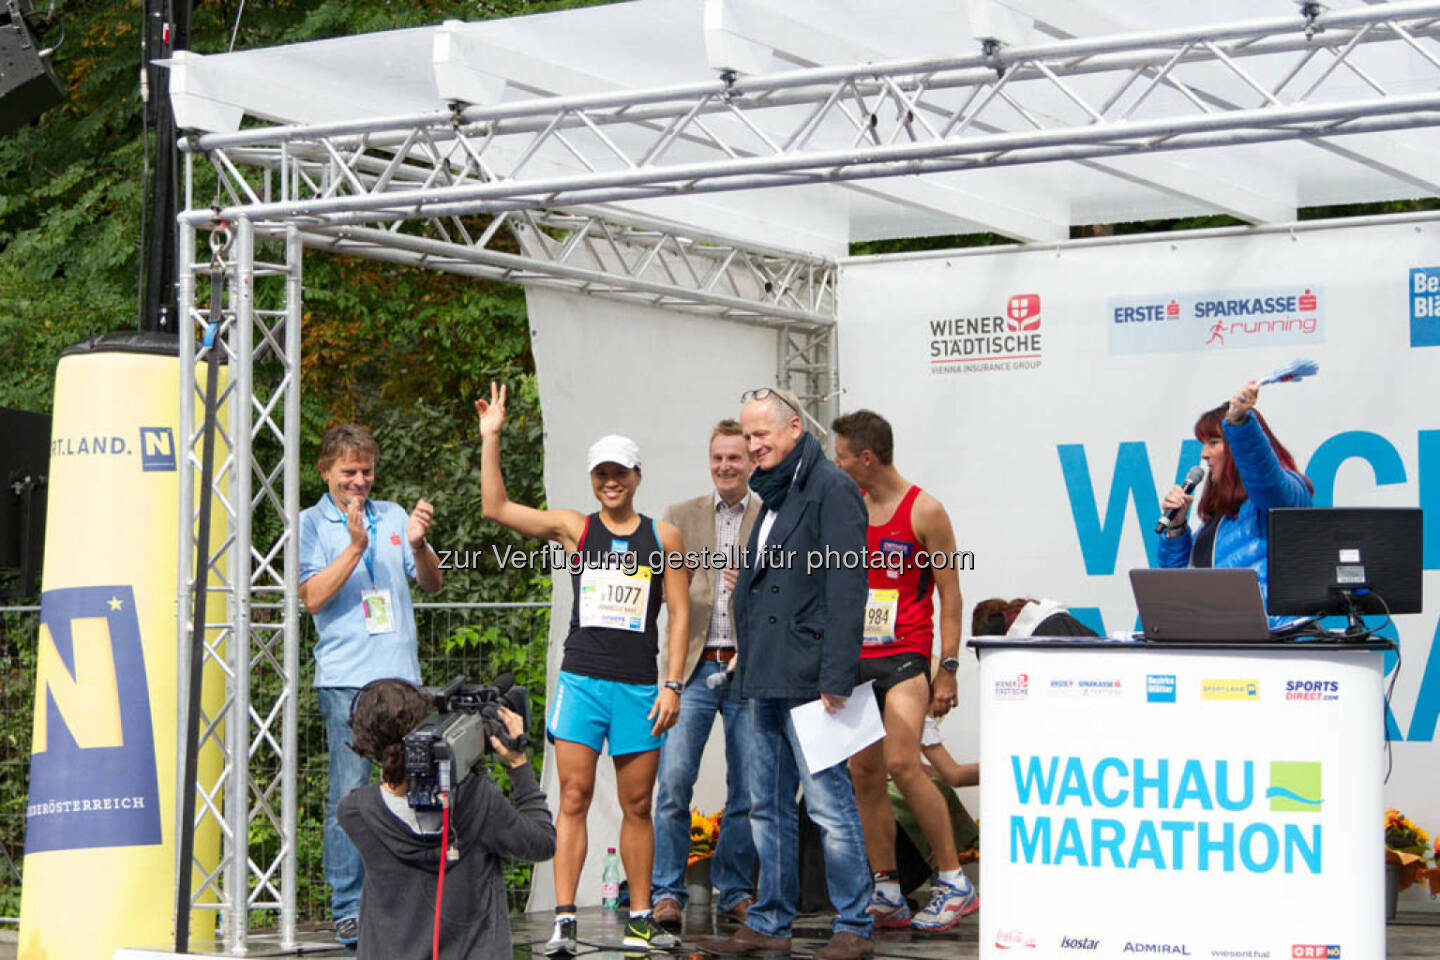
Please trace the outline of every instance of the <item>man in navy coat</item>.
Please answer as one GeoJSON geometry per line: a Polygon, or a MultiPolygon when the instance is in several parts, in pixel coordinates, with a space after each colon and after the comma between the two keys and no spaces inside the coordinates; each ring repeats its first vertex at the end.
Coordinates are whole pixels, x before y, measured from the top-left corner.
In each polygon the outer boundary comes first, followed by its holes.
{"type": "Polygon", "coordinates": [[[858,812],[850,779],[843,763],[815,773],[807,771],[789,712],[793,706],[820,698],[831,712],[841,708],[857,684],[868,576],[860,560],[866,548],[867,513],[857,486],[825,456],[819,442],[807,432],[797,400],[784,390],[764,388],[746,393],[739,421],[756,466],[749,484],[764,506],[750,539],[733,596],[738,653],[735,682],[751,713],[751,741],[746,751],[752,797],[751,823],[760,869],[757,900],[735,936],[700,944],[714,954],[735,955],[787,952],[799,900],[797,784],[803,788],[807,810],[821,830],[829,895],[836,912],[831,941],[813,955],[822,960],[847,960],[873,954],[873,920],[867,913],[872,887],[858,812]]]}

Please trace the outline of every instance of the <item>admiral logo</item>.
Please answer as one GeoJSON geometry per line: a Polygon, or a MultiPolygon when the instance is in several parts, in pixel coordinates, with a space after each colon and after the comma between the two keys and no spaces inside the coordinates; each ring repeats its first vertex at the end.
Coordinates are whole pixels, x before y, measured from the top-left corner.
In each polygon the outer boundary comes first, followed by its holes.
{"type": "Polygon", "coordinates": [[[1036,946],[1036,942],[1033,936],[1030,936],[1019,930],[1011,929],[1007,930],[1001,929],[996,932],[995,946],[1000,949],[1020,949],[1033,950],[1036,946]]]}
{"type": "Polygon", "coordinates": [[[1440,346],[1440,267],[1411,268],[1409,289],[1410,303],[1410,347],[1440,346]]]}
{"type": "Polygon", "coordinates": [[[1253,701],[1258,699],[1258,680],[1252,679],[1202,679],[1201,700],[1253,701]]]}
{"type": "Polygon", "coordinates": [[[1106,308],[1110,354],[1194,351],[1323,342],[1323,298],[1317,285],[1290,286],[1175,294],[1167,293],[1108,299],[1106,308]]]}
{"type": "Polygon", "coordinates": [[[1000,700],[1007,700],[1023,699],[1028,696],[1029,686],[1028,674],[1018,674],[1014,678],[998,679],[994,682],[993,690],[995,699],[1000,700]]]}
{"type": "Polygon", "coordinates": [[[1306,680],[1288,679],[1285,686],[1285,700],[1313,702],[1320,701],[1337,701],[1339,697],[1339,682],[1332,680],[1306,680]]]}
{"type": "Polygon", "coordinates": [[[1292,960],[1342,960],[1341,947],[1337,945],[1305,945],[1297,944],[1292,946],[1291,953],[1292,960]]]}
{"type": "Polygon", "coordinates": [[[1060,950],[1094,951],[1098,948],[1100,941],[1093,938],[1063,936],[1060,942],[1060,950]]]}
{"type": "Polygon", "coordinates": [[[1146,679],[1146,698],[1148,703],[1176,703],[1176,676],[1147,674],[1146,679]]]}
{"type": "Polygon", "coordinates": [[[1173,956],[1191,956],[1188,946],[1183,944],[1149,943],[1127,941],[1123,953],[1130,954],[1173,956]]]}
{"type": "Polygon", "coordinates": [[[1004,315],[979,315],[928,321],[930,369],[935,374],[1034,369],[1040,367],[1042,354],[1041,301],[1039,294],[1025,293],[1007,298],[1004,315]]]}
{"type": "Polygon", "coordinates": [[[1272,812],[1296,812],[1319,813],[1323,808],[1322,785],[1322,765],[1318,762],[1272,761],[1270,765],[1270,785],[1265,794],[1272,812]]]}
{"type": "Polygon", "coordinates": [[[93,586],[46,591],[43,596],[36,656],[36,690],[25,846],[26,854],[58,850],[154,845],[162,843],[158,783],[146,671],[133,592],[129,586],[93,586]]]}

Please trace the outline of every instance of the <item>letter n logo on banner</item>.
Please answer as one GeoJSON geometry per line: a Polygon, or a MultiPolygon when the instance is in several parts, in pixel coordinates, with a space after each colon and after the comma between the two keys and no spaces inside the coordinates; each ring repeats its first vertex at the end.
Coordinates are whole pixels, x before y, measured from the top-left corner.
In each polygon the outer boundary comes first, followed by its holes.
{"type": "Polygon", "coordinates": [[[161,844],[160,806],[147,678],[133,592],[129,586],[93,586],[46,591],[43,595],[37,651],[37,675],[25,853],[100,847],[161,844]]]}

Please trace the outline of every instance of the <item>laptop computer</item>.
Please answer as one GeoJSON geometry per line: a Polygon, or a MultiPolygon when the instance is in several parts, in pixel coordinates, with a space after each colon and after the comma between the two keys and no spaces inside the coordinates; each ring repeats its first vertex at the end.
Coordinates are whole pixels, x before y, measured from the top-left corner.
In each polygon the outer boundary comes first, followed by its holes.
{"type": "Polygon", "coordinates": [[[1204,568],[1200,569],[1134,569],[1129,573],[1145,640],[1173,642],[1266,642],[1272,637],[1256,574],[1253,569],[1204,568]]]}

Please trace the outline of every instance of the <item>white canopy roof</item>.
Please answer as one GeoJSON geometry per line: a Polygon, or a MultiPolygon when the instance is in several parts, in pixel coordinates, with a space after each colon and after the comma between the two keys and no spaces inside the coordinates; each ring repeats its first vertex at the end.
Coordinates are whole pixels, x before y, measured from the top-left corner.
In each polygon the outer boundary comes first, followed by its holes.
{"type": "MultiPolygon", "coordinates": [[[[1129,0],[785,0],[634,0],[623,3],[511,19],[435,26],[212,56],[182,55],[173,62],[172,98],[182,128],[221,133],[237,131],[243,116],[299,126],[375,119],[449,111],[453,100],[484,108],[587,94],[637,94],[637,104],[657,102],[656,90],[714,83],[724,69],[737,72],[740,111],[717,111],[664,145],[664,163],[695,165],[970,138],[982,148],[960,169],[822,183],[839,165],[820,162],[795,184],[633,199],[598,199],[609,209],[784,248],[837,257],[855,240],[992,231],[1031,242],[1064,239],[1073,225],[1224,212],[1258,224],[1293,221],[1297,207],[1440,194],[1440,135],[1432,125],[1440,115],[1440,12],[1434,4],[1327,3],[1316,38],[1305,39],[1303,6],[1292,0],[1213,0],[1187,4],[1129,0]],[[821,66],[845,67],[944,57],[959,78],[964,58],[1016,71],[998,91],[993,77],[928,87],[924,70],[911,70],[891,93],[880,78],[862,89],[806,87],[787,104],[756,110],[771,93],[749,91],[748,81],[821,66]],[[1009,55],[1071,39],[1114,38],[1110,48],[1017,68],[1009,55]],[[1301,140],[1293,122],[1247,123],[1247,113],[1337,106],[1348,109],[1310,123],[1301,140]],[[1056,132],[1056,145],[1033,161],[985,139],[1038,130],[1056,132]],[[1116,144],[1105,131],[1148,123],[1145,140],[1116,144]],[[1000,40],[998,57],[984,61],[979,37],[1000,40]],[[1288,33],[1242,27],[1287,22],[1288,33]],[[1171,149],[1176,132],[1184,132],[1191,149],[1171,149]],[[1369,19],[1348,26],[1336,19],[1353,14],[1369,19]],[[1234,28],[1195,31],[1210,23],[1234,28]],[[1392,25],[1372,23],[1394,12],[1392,25]],[[898,114],[910,102],[909,124],[898,114]]],[[[626,123],[620,110],[594,126],[568,116],[576,131],[531,151],[537,128],[492,136],[491,153],[541,179],[641,169],[672,116],[626,123]]]]}

